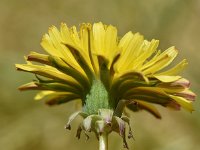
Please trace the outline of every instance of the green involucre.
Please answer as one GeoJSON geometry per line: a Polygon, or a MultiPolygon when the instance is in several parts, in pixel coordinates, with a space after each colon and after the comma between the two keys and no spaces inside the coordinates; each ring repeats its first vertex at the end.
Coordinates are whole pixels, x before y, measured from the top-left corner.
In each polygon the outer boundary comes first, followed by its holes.
{"type": "Polygon", "coordinates": [[[110,106],[109,102],[110,98],[109,94],[101,80],[95,79],[94,78],[89,94],[86,95],[86,98],[84,106],[83,111],[89,114],[97,114],[99,109],[103,109],[101,108],[108,109],[112,108],[114,107],[110,106]]]}

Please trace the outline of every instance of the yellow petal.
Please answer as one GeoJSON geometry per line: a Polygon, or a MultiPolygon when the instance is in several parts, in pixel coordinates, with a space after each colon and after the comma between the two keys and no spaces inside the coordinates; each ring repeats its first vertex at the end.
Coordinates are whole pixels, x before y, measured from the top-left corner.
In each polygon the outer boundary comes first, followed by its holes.
{"type": "Polygon", "coordinates": [[[194,111],[192,104],[192,101],[189,101],[182,97],[170,95],[169,96],[173,99],[185,109],[191,112],[194,111]]]}
{"type": "Polygon", "coordinates": [[[33,98],[36,100],[40,100],[49,95],[51,95],[57,92],[53,91],[42,91],[38,93],[37,93],[35,97],[33,98]]]}
{"type": "Polygon", "coordinates": [[[65,74],[59,71],[53,67],[49,66],[43,66],[28,64],[16,64],[16,68],[20,71],[24,71],[34,73],[40,75],[41,75],[48,78],[55,79],[63,81],[68,84],[75,86],[79,86],[79,85],[76,80],[72,78],[72,77],[65,74]]]}
{"type": "Polygon", "coordinates": [[[128,32],[120,41],[119,46],[120,51],[121,49],[121,56],[116,64],[115,68],[117,72],[123,72],[128,70],[132,70],[133,69],[132,67],[134,64],[135,59],[140,55],[142,51],[143,37],[143,36],[138,33],[134,34],[133,34],[130,32],[128,32]]]}
{"type": "Polygon", "coordinates": [[[182,69],[183,71],[188,64],[187,60],[185,59],[183,60],[178,64],[172,68],[164,72],[159,73],[156,75],[166,75],[170,76],[177,75],[182,72],[182,69]]]}
{"type": "Polygon", "coordinates": [[[81,24],[80,31],[80,38],[82,46],[82,48],[86,54],[89,54],[90,43],[89,39],[90,39],[89,35],[90,37],[91,24],[81,24]]]}
{"type": "Polygon", "coordinates": [[[157,72],[170,64],[174,59],[177,55],[178,54],[177,50],[173,47],[171,47],[169,48],[159,55],[157,56],[153,62],[147,62],[146,65],[144,65],[142,69],[143,69],[144,74],[153,74],[157,72]]]}
{"type": "Polygon", "coordinates": [[[130,42],[133,37],[133,33],[131,32],[129,32],[125,34],[120,41],[118,46],[121,53],[120,55],[121,55],[119,59],[114,66],[115,73],[116,72],[120,72],[121,70],[122,65],[123,67],[122,62],[126,61],[124,59],[123,52],[124,54],[124,49],[128,49],[127,48],[130,42]]]}
{"type": "Polygon", "coordinates": [[[178,96],[182,97],[190,101],[194,101],[196,96],[196,94],[191,91],[192,90],[186,89],[185,90],[175,93],[177,97],[178,96]]]}
{"type": "Polygon", "coordinates": [[[104,55],[105,53],[105,49],[104,45],[105,41],[105,30],[103,25],[100,21],[99,23],[95,23],[93,26],[93,39],[94,49],[94,53],[96,53],[98,55],[104,55]]]}
{"type": "Polygon", "coordinates": [[[163,82],[172,82],[176,81],[182,77],[180,76],[174,76],[160,75],[154,75],[154,77],[163,82]]]}
{"type": "Polygon", "coordinates": [[[55,56],[59,56],[57,57],[61,56],[61,53],[58,51],[56,49],[53,45],[50,38],[48,34],[45,34],[42,39],[41,44],[41,45],[45,51],[51,55],[55,56]]]}
{"type": "Polygon", "coordinates": [[[74,46],[77,45],[79,47],[83,47],[81,45],[81,41],[79,37],[79,35],[75,26],[72,26],[70,29],[70,33],[72,40],[74,44],[74,46]]]}
{"type": "Polygon", "coordinates": [[[42,91],[38,93],[37,93],[35,97],[33,98],[36,100],[48,99],[46,100],[57,98],[57,97],[60,98],[65,98],[66,97],[67,99],[67,95],[71,95],[71,93],[67,92],[62,92],[48,91],[42,91]]]}
{"type": "Polygon", "coordinates": [[[110,66],[112,62],[114,57],[116,54],[118,49],[117,48],[117,29],[114,27],[110,25],[110,26],[107,27],[105,34],[105,46],[104,44],[105,50],[105,55],[104,53],[105,59],[106,57],[109,61],[109,66],[110,66]]]}
{"type": "Polygon", "coordinates": [[[49,35],[47,34],[44,35],[42,41],[41,40],[41,45],[44,49],[45,50],[50,54],[53,56],[55,56],[59,57],[63,59],[69,63],[73,66],[79,67],[81,69],[80,67],[69,50],[68,49],[63,43],[63,38],[62,40],[61,34],[56,27],[52,26],[53,27],[49,28],[49,35]]]}
{"type": "Polygon", "coordinates": [[[190,83],[187,79],[183,78],[181,78],[173,82],[169,82],[165,83],[166,82],[162,82],[156,85],[159,87],[166,88],[169,88],[173,90],[174,89],[182,89],[189,88],[190,84],[190,83]]]}
{"type": "MultiPolygon", "coordinates": [[[[79,52],[83,57],[85,60],[85,61],[90,68],[91,69],[94,71],[93,64],[91,62],[91,58],[89,48],[90,50],[90,46],[89,39],[90,33],[89,28],[90,30],[90,25],[84,24],[81,25],[80,34],[80,38],[78,33],[75,26],[73,26],[69,31],[68,28],[65,26],[67,25],[61,25],[62,28],[66,28],[64,31],[65,31],[66,29],[67,33],[61,33],[64,34],[66,36],[65,34],[70,34],[70,35],[66,37],[71,40],[68,41],[64,39],[63,42],[67,48],[70,54],[70,57],[73,57],[74,60],[74,55],[70,48],[72,48],[79,52]]],[[[76,58],[76,63],[79,63],[76,58]]],[[[72,63],[68,61],[66,61],[70,64],[72,63]]],[[[81,67],[80,68],[81,70],[81,67]]]]}
{"type": "Polygon", "coordinates": [[[73,44],[73,41],[72,41],[69,29],[65,23],[61,23],[60,30],[61,38],[63,42],[64,43],[73,44]]]}
{"type": "Polygon", "coordinates": [[[124,99],[138,99],[151,103],[161,104],[161,105],[169,103],[170,101],[168,94],[161,89],[162,88],[152,87],[135,87],[137,88],[132,88],[129,90],[123,95],[124,99]]]}
{"type": "Polygon", "coordinates": [[[57,69],[63,73],[68,75],[74,78],[83,88],[85,90],[89,89],[89,81],[87,80],[89,80],[86,75],[87,74],[80,72],[82,71],[75,69],[77,68],[73,68],[67,65],[64,61],[57,57],[49,56],[49,61],[51,62],[52,66],[56,67],[57,69]]]}
{"type": "Polygon", "coordinates": [[[75,60],[73,60],[72,54],[70,57],[70,52],[66,46],[62,43],[62,40],[61,35],[57,28],[54,26],[52,26],[49,30],[49,34],[51,41],[52,42],[54,46],[61,55],[60,56],[61,58],[70,59],[72,60],[70,61],[73,61],[74,64],[75,60]]]}
{"type": "Polygon", "coordinates": [[[140,55],[137,57],[132,65],[132,68],[135,70],[141,70],[143,63],[156,51],[159,44],[159,41],[158,40],[154,40],[154,38],[151,42],[145,41],[144,41],[141,55],[140,55]]]}
{"type": "Polygon", "coordinates": [[[49,64],[49,59],[48,61],[49,55],[46,55],[34,52],[32,52],[28,55],[27,59],[28,61],[32,61],[37,62],[44,64],[49,64]]]}

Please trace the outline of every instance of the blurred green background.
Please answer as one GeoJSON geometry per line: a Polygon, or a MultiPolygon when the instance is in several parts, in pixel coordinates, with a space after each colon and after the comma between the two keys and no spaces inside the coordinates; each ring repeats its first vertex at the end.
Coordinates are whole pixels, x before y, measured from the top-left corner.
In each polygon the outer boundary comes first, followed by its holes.
{"type": "MultiPolygon", "coordinates": [[[[34,92],[25,92],[21,93],[16,89],[20,85],[26,83],[34,78],[34,75],[15,71],[14,63],[24,63],[23,56],[28,54],[32,50],[39,52],[43,52],[39,44],[43,34],[47,32],[49,26],[54,25],[59,26],[61,22],[66,22],[69,26],[74,25],[78,25],[83,22],[96,22],[101,21],[106,24],[110,24],[115,25],[118,29],[119,35],[123,35],[130,30],[141,33],[148,39],[156,38],[160,40],[160,49],[166,49],[174,44],[180,53],[175,62],[187,57],[189,62],[189,66],[183,75],[191,81],[192,85],[192,90],[198,94],[200,91],[199,79],[200,73],[200,9],[200,0],[98,0],[0,0],[0,77],[1,81],[0,92],[0,150],[79,150],[83,149],[92,150],[98,150],[98,143],[93,134],[89,136],[92,137],[86,143],[84,135],[80,140],[75,139],[75,135],[78,119],[73,124],[72,131],[65,131],[64,126],[68,117],[77,108],[73,103],[65,104],[61,106],[51,107],[44,105],[42,101],[38,102],[33,100],[34,92]]],[[[146,112],[132,113],[132,127],[134,131],[134,136],[136,140],[128,140],[130,149],[139,150],[195,150],[200,149],[200,101],[196,100],[194,104],[196,111],[191,114],[184,111],[176,112],[166,110],[160,107],[159,108],[163,117],[161,121],[154,118],[146,112]]],[[[109,138],[109,148],[115,150],[119,150],[123,149],[122,140],[119,136],[113,133],[109,138]]]]}

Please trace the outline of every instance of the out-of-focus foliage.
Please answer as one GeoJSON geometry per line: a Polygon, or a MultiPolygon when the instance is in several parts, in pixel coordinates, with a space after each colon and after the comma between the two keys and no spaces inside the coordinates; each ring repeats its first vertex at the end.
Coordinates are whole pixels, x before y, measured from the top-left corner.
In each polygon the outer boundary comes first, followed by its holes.
{"type": "MultiPolygon", "coordinates": [[[[130,30],[141,33],[150,40],[155,38],[160,40],[160,48],[164,49],[174,44],[179,51],[179,57],[176,61],[186,58],[189,62],[189,66],[186,70],[183,76],[187,78],[191,81],[193,91],[198,94],[200,91],[199,79],[200,73],[200,58],[199,49],[200,31],[199,27],[200,21],[200,1],[196,0],[133,0],[56,0],[45,0],[41,1],[37,0],[0,0],[0,77],[1,81],[0,92],[0,149],[7,150],[52,150],[81,149],[86,146],[88,150],[98,149],[98,143],[93,134],[86,144],[84,136],[78,141],[75,137],[75,130],[73,127],[71,132],[64,130],[64,126],[68,117],[78,107],[74,103],[50,108],[41,102],[33,101],[34,92],[28,92],[20,93],[17,89],[18,86],[31,80],[33,76],[28,74],[15,71],[14,63],[23,63],[22,56],[32,50],[41,52],[42,50],[39,44],[42,36],[47,30],[50,25],[60,25],[60,22],[66,22],[69,26],[74,24],[78,25],[83,22],[89,22],[91,23],[100,21],[117,26],[121,35],[130,30]]],[[[175,150],[179,149],[184,150],[200,149],[199,138],[200,140],[200,103],[197,98],[195,105],[196,111],[191,114],[184,111],[179,112],[169,111],[160,108],[163,118],[162,120],[156,120],[145,112],[132,114],[132,124],[136,141],[128,140],[131,149],[146,150],[175,150]]],[[[109,149],[122,149],[122,142],[120,138],[113,133],[109,138],[109,149]]]]}

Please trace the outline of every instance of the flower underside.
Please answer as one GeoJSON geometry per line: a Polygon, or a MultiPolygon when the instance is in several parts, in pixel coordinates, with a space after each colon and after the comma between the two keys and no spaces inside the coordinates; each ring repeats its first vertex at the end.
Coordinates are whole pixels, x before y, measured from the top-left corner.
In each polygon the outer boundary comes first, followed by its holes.
{"type": "Polygon", "coordinates": [[[79,126],[81,130],[89,131],[89,129],[99,134],[102,127],[101,124],[106,124],[103,128],[108,128],[109,133],[113,130],[118,130],[119,135],[124,136],[121,125],[125,122],[123,112],[126,108],[132,111],[136,111],[145,110],[152,114],[157,118],[161,118],[159,113],[154,104],[178,110],[182,107],[190,112],[193,111],[192,103],[195,98],[195,94],[189,90],[189,81],[179,75],[188,63],[185,59],[170,69],[164,70],[174,59],[178,53],[175,47],[171,47],[164,51],[157,50],[159,41],[154,39],[150,41],[145,40],[143,36],[138,33],[127,32],[120,40],[117,35],[117,29],[110,25],[103,25],[101,22],[93,24],[82,24],[78,33],[75,26],[68,28],[66,24],[62,23],[59,31],[56,27],[52,26],[49,30],[49,33],[44,35],[41,45],[48,54],[40,54],[32,51],[26,58],[27,64],[15,64],[18,70],[36,74],[37,79],[27,84],[21,86],[19,90],[41,90],[35,97],[36,100],[45,99],[47,104],[52,105],[60,104],[75,100],[81,100],[82,104],[82,112],[85,122],[88,122],[88,117],[90,122],[79,126]],[[106,122],[106,117],[99,114],[102,110],[106,113],[108,109],[112,112],[111,116],[109,110],[107,114],[110,117],[110,123],[106,122]],[[113,127],[108,127],[110,125],[113,127]]]}

